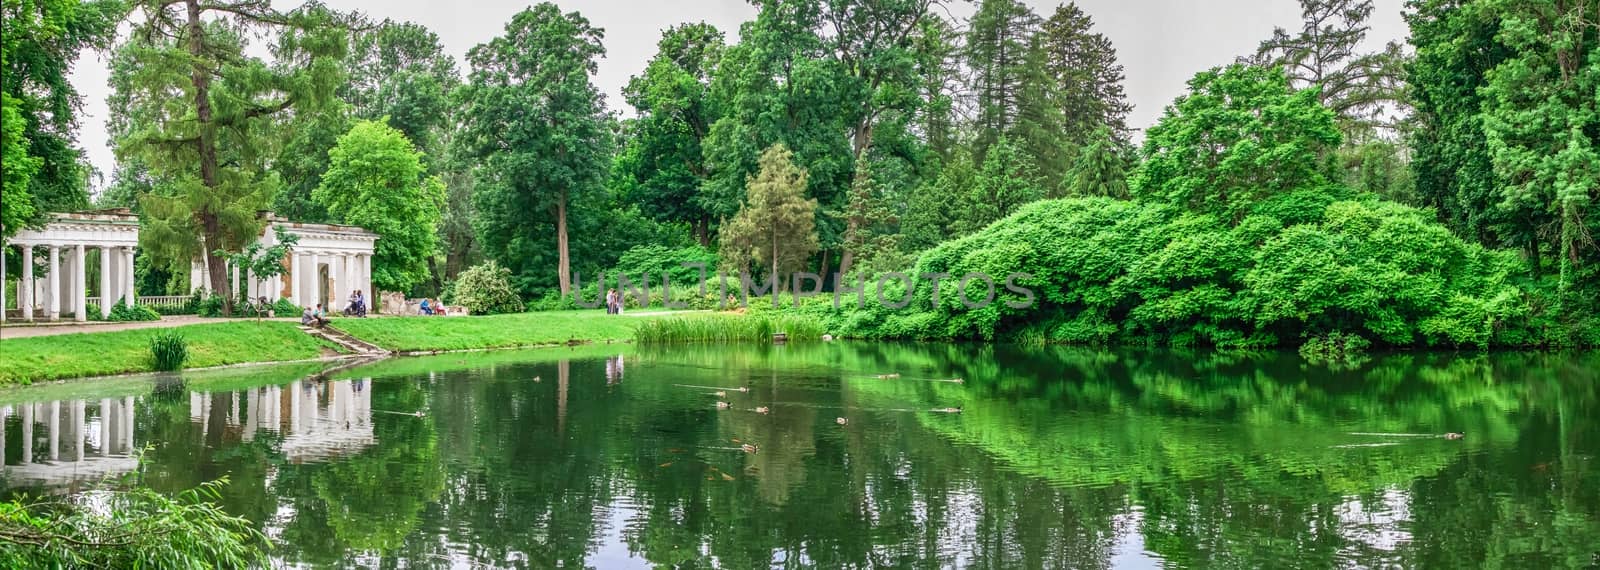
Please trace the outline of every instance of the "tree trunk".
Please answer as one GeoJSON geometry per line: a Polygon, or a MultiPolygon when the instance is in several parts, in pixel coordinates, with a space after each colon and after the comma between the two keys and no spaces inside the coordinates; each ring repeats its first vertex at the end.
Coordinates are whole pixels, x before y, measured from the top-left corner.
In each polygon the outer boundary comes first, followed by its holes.
{"type": "Polygon", "coordinates": [[[711,245],[709,235],[709,220],[708,216],[703,216],[695,223],[695,230],[698,243],[703,247],[709,248],[711,245]]]}
{"type": "MultiPolygon", "coordinates": [[[[847,275],[850,270],[853,263],[853,253],[846,247],[843,252],[840,259],[840,264],[839,275],[847,275]]],[[[848,229],[846,233],[850,233],[848,229]]],[[[825,266],[823,270],[827,270],[825,266]]]]}
{"type": "Polygon", "coordinates": [[[774,299],[776,300],[777,294],[781,288],[783,280],[779,275],[778,271],[779,267],[778,260],[778,232],[775,227],[771,233],[772,237],[771,263],[772,267],[771,279],[774,279],[773,291],[774,299]]]}
{"type": "Polygon", "coordinates": [[[558,274],[560,293],[564,297],[570,294],[570,264],[568,243],[567,220],[566,211],[567,193],[564,189],[560,194],[557,204],[557,220],[558,274]]]}
{"type": "MultiPolygon", "coordinates": [[[[188,35],[188,48],[195,60],[191,72],[191,80],[195,90],[196,120],[198,124],[198,133],[196,145],[201,168],[201,182],[208,188],[214,189],[219,185],[217,172],[218,164],[214,135],[212,128],[213,113],[209,101],[209,83],[211,75],[202,62],[208,60],[203,44],[204,31],[199,0],[186,0],[188,35]]],[[[223,315],[230,315],[233,307],[233,296],[227,276],[225,259],[209,254],[210,284],[213,292],[223,298],[223,315]]],[[[202,231],[202,246],[220,248],[223,244],[220,221],[210,207],[202,206],[195,214],[195,220],[202,231]]]]}

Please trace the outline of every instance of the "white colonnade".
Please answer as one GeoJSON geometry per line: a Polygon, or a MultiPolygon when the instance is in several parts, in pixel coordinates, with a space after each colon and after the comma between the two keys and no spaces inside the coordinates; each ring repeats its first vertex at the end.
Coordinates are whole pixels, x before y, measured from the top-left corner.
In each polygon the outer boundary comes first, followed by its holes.
{"type": "MultiPolygon", "coordinates": [[[[118,300],[131,304],[136,302],[133,265],[135,248],[138,243],[138,219],[126,210],[106,210],[89,212],[56,214],[41,229],[24,229],[5,242],[5,248],[16,247],[23,261],[15,300],[4,298],[4,287],[0,287],[0,308],[9,309],[14,301],[22,321],[45,320],[56,321],[69,314],[76,321],[87,321],[89,290],[88,276],[89,252],[96,252],[99,259],[99,310],[103,319],[118,300]],[[36,267],[43,264],[43,275],[36,274],[36,267]]],[[[0,310],[0,322],[7,318],[6,311],[0,310]]],[[[0,260],[0,275],[4,275],[4,262],[0,260]]]]}

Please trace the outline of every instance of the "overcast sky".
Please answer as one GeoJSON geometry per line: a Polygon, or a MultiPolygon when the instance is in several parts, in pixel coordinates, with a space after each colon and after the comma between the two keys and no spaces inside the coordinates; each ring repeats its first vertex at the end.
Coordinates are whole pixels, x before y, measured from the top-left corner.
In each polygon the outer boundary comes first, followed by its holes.
{"type": "MultiPolygon", "coordinates": [[[[1199,70],[1231,62],[1235,57],[1252,52],[1259,41],[1270,36],[1273,27],[1299,28],[1299,6],[1297,0],[1078,0],[1077,4],[1095,20],[1095,30],[1111,38],[1126,73],[1125,90],[1134,107],[1128,124],[1143,129],[1159,118],[1163,108],[1184,91],[1186,80],[1199,70]]],[[[606,93],[608,107],[631,116],[632,110],[621,98],[621,90],[631,76],[640,72],[654,52],[661,29],[681,22],[702,21],[715,25],[735,41],[739,24],[755,16],[753,7],[741,0],[556,0],[564,9],[579,11],[595,25],[604,29],[607,55],[600,63],[596,83],[606,93]]],[[[525,1],[499,0],[325,0],[334,10],[360,10],[378,21],[384,18],[421,23],[436,32],[466,74],[465,53],[472,47],[498,36],[512,15],[532,4],[525,1]]],[[[78,140],[92,163],[108,180],[115,163],[106,133],[108,78],[105,54],[85,53],[72,73],[72,81],[85,99],[78,140]]],[[[1373,49],[1407,34],[1401,15],[1402,0],[1376,0],[1368,41],[1373,49]]],[[[944,10],[963,20],[973,12],[975,4],[962,0],[947,0],[944,10]]],[[[1046,18],[1060,2],[1049,0],[1023,0],[1046,18]]],[[[277,0],[280,8],[292,7],[296,3],[277,0]]]]}

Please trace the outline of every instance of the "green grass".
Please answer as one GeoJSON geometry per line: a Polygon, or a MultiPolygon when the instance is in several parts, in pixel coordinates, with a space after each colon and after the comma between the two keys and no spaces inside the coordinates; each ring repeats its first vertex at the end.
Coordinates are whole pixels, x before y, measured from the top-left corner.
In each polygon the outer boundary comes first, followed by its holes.
{"type": "Polygon", "coordinates": [[[393,317],[358,319],[335,319],[333,327],[367,342],[395,351],[436,351],[539,346],[565,343],[571,340],[601,342],[609,340],[624,341],[633,337],[633,328],[662,317],[607,316],[602,309],[572,311],[556,311],[468,317],[393,317]]]}
{"type": "Polygon", "coordinates": [[[264,322],[231,322],[187,326],[170,329],[156,328],[97,333],[85,333],[0,340],[0,387],[56,379],[154,371],[150,350],[150,339],[159,332],[173,329],[188,338],[188,356],[185,367],[194,368],[244,363],[284,361],[316,358],[322,355],[321,349],[336,347],[299,331],[296,323],[268,321],[264,322]]]}
{"type": "Polygon", "coordinates": [[[772,342],[774,333],[784,332],[789,340],[817,340],[823,333],[821,326],[815,319],[792,315],[756,315],[709,315],[661,318],[642,324],[637,330],[634,339],[642,344],[687,343],[692,342],[772,342]]]}

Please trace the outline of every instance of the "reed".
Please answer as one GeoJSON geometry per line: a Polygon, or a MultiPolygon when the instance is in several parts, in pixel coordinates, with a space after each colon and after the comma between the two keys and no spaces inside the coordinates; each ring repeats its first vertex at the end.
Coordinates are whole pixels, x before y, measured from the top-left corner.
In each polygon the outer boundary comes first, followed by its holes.
{"type": "Polygon", "coordinates": [[[634,330],[634,341],[642,344],[772,342],[773,333],[784,332],[789,341],[810,341],[820,339],[823,333],[821,326],[813,319],[788,315],[716,315],[710,316],[676,317],[657,319],[643,323],[634,330]]]}
{"type": "Polygon", "coordinates": [[[173,371],[181,369],[188,357],[187,340],[182,334],[172,330],[164,330],[153,335],[150,339],[150,350],[153,369],[160,371],[173,371]]]}

